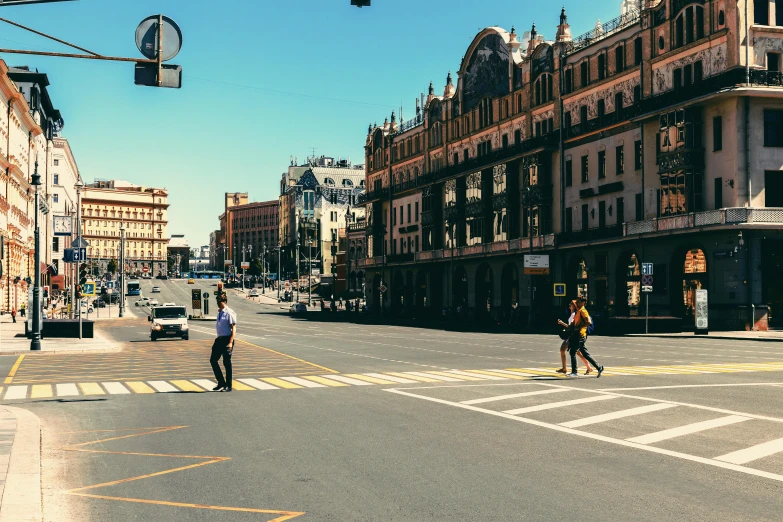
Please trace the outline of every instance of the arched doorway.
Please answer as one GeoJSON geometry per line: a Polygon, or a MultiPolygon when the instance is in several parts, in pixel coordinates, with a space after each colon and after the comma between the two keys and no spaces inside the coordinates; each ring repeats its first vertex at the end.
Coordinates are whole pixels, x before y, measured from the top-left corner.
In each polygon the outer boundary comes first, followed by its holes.
{"type": "Polygon", "coordinates": [[[476,312],[478,317],[487,317],[491,315],[493,307],[493,303],[494,275],[492,270],[488,264],[484,263],[479,266],[476,273],[476,312]]]}
{"type": "Polygon", "coordinates": [[[689,249],[689,250],[685,253],[682,271],[683,275],[682,284],[682,301],[684,308],[684,313],[685,317],[693,317],[695,306],[695,291],[707,287],[707,270],[706,257],[702,249],[698,248],[689,249]]]}
{"type": "Polygon", "coordinates": [[[461,308],[463,312],[467,310],[468,286],[467,274],[464,267],[459,267],[454,270],[452,278],[452,306],[454,309],[461,308]]]}
{"type": "Polygon", "coordinates": [[[360,270],[356,273],[355,288],[357,292],[363,293],[364,289],[364,272],[360,270]]]}
{"type": "Polygon", "coordinates": [[[501,275],[501,309],[504,314],[510,314],[513,307],[518,306],[519,302],[519,278],[517,266],[512,261],[504,265],[501,275]]]}
{"type": "Polygon", "coordinates": [[[580,253],[572,256],[567,266],[567,271],[565,275],[567,298],[568,302],[579,296],[583,296],[586,300],[589,295],[588,279],[589,273],[589,268],[584,257],[580,253]]]}
{"type": "Polygon", "coordinates": [[[398,313],[401,311],[404,306],[405,300],[405,284],[402,272],[399,270],[393,273],[391,302],[392,310],[398,313]]]}
{"type": "Polygon", "coordinates": [[[616,281],[616,298],[615,303],[617,316],[637,316],[639,312],[639,308],[641,301],[641,265],[637,254],[633,251],[627,251],[620,255],[617,260],[616,271],[617,276],[616,281]]]}

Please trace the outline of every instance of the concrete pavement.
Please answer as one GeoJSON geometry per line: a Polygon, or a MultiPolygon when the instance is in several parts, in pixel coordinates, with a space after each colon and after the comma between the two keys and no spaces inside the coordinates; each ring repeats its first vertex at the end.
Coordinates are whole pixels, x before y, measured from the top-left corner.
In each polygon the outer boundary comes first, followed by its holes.
{"type": "Polygon", "coordinates": [[[25,409],[7,406],[0,406],[0,522],[36,522],[42,520],[40,423],[38,417],[25,409]]]}

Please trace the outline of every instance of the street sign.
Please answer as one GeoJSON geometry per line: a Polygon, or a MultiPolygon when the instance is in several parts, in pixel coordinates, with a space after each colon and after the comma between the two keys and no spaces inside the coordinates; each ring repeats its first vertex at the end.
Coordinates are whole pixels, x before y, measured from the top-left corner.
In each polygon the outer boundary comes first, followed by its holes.
{"type": "Polygon", "coordinates": [[[387,289],[387,287],[385,285],[381,284],[379,288],[380,292],[384,294],[387,289]]]}
{"type": "Polygon", "coordinates": [[[112,281],[108,281],[106,284],[106,288],[110,290],[115,288],[115,283],[112,281]]]}
{"type": "Polygon", "coordinates": [[[64,250],[63,261],[67,263],[73,263],[82,261],[86,260],[86,248],[66,248],[64,250]]]}
{"type": "Polygon", "coordinates": [[[566,285],[563,283],[555,283],[553,286],[554,292],[554,296],[557,297],[562,297],[566,296],[566,285]]]}
{"type": "Polygon", "coordinates": [[[653,292],[653,276],[650,274],[643,274],[641,280],[641,287],[642,285],[641,292],[653,292]]]}
{"type": "Polygon", "coordinates": [[[524,274],[529,274],[548,275],[550,272],[549,255],[524,255],[524,274]]]}
{"type": "Polygon", "coordinates": [[[149,268],[146,266],[145,265],[142,269],[142,271],[146,273],[147,272],[149,271],[149,268]]]}
{"type": "Polygon", "coordinates": [[[653,264],[651,263],[642,263],[642,275],[653,275],[653,264]]]}
{"type": "Polygon", "coordinates": [[[160,41],[161,61],[167,61],[173,59],[179,52],[182,46],[182,32],[176,23],[168,17],[159,15],[153,15],[144,19],[137,28],[135,41],[138,49],[145,57],[152,60],[158,58],[158,44],[160,41]],[[162,25],[158,24],[162,19],[162,25]]]}
{"type": "Polygon", "coordinates": [[[151,63],[136,63],[135,68],[134,82],[136,85],[145,86],[175,88],[181,88],[182,82],[182,66],[169,64],[161,64],[161,85],[157,84],[157,64],[151,63]]]}
{"type": "Polygon", "coordinates": [[[90,245],[88,241],[87,241],[83,238],[78,238],[71,242],[71,247],[76,248],[84,248],[89,246],[90,245]]]}
{"type": "Polygon", "coordinates": [[[224,267],[228,267],[232,265],[232,260],[224,260],[224,267]]]}
{"type": "Polygon", "coordinates": [[[240,265],[241,268],[244,269],[249,269],[250,267],[250,262],[248,262],[242,261],[240,265]]]}
{"type": "Polygon", "coordinates": [[[83,285],[82,288],[82,295],[93,296],[97,295],[96,294],[95,289],[96,291],[96,285],[94,281],[89,281],[83,285]]]}

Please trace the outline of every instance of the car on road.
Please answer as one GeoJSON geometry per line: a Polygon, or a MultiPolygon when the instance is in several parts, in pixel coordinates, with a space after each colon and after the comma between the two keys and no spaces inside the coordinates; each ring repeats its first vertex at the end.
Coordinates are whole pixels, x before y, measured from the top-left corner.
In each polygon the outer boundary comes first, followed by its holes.
{"type": "Polygon", "coordinates": [[[168,280],[168,276],[164,274],[159,274],[161,275],[156,276],[156,279],[163,280],[168,280]]]}
{"type": "Polygon", "coordinates": [[[151,290],[152,293],[160,293],[160,287],[158,286],[153,286],[151,290]]]}
{"type": "Polygon", "coordinates": [[[187,284],[195,284],[195,280],[193,278],[189,278],[187,281],[187,284]]]}
{"type": "Polygon", "coordinates": [[[149,306],[158,306],[159,304],[158,300],[155,298],[149,298],[149,306]]]}
{"type": "Polygon", "coordinates": [[[135,306],[149,306],[150,299],[145,297],[143,297],[141,298],[135,302],[135,306]]]}
{"type": "Polygon", "coordinates": [[[259,293],[258,290],[255,289],[251,289],[248,295],[250,297],[259,297],[259,293]]]}
{"type": "Polygon", "coordinates": [[[81,313],[92,313],[94,312],[94,308],[93,306],[89,304],[87,300],[82,300],[81,303],[81,313]]]}
{"type": "Polygon", "coordinates": [[[184,340],[189,340],[189,328],[187,318],[187,311],[185,307],[171,304],[171,306],[164,305],[152,308],[148,321],[150,322],[150,341],[156,341],[160,338],[169,337],[179,337],[184,340]]]}
{"type": "Polygon", "coordinates": [[[105,308],[107,307],[107,303],[101,299],[95,299],[92,304],[91,306],[95,308],[105,308]]]}
{"type": "Polygon", "coordinates": [[[292,303],[289,308],[289,313],[292,314],[298,314],[305,313],[307,312],[307,308],[305,304],[303,303],[292,303]]]}

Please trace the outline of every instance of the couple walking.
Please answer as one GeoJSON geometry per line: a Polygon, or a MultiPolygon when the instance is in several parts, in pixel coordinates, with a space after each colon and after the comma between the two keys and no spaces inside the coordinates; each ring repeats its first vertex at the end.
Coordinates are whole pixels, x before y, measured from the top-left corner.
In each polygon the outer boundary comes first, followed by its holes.
{"type": "Polygon", "coordinates": [[[560,348],[562,367],[556,372],[565,374],[570,377],[578,376],[576,359],[577,353],[582,360],[586,367],[585,375],[592,373],[591,364],[597,371],[597,377],[600,378],[604,370],[603,366],[598,364],[587,350],[586,345],[588,327],[593,323],[585,306],[585,300],[582,296],[569,303],[570,316],[567,324],[560,319],[557,323],[565,328],[562,336],[564,340],[560,348]],[[570,353],[571,365],[571,373],[567,374],[565,353],[567,349],[570,353]]]}

